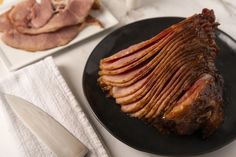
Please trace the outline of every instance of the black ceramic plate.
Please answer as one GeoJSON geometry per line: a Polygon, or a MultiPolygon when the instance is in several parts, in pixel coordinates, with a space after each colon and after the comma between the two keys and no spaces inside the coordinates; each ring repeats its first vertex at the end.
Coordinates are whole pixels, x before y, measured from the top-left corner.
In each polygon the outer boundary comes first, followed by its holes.
{"type": "Polygon", "coordinates": [[[225,91],[224,95],[225,103],[225,120],[222,126],[211,136],[207,140],[203,140],[197,133],[190,136],[164,135],[160,134],[157,130],[141,121],[130,117],[127,115],[121,112],[119,107],[112,98],[107,98],[106,95],[97,84],[99,62],[102,58],[107,57],[133,44],[150,38],[171,25],[183,20],[183,18],[169,17],[165,17],[163,18],[157,18],[140,21],[127,25],[115,31],[102,40],[93,51],[88,60],[84,71],[83,84],[84,92],[93,111],[106,129],[117,138],[128,145],[139,150],[151,153],[165,155],[195,155],[210,152],[222,147],[234,140],[236,133],[236,74],[235,70],[236,66],[236,42],[230,36],[219,30],[217,32],[217,44],[219,47],[219,54],[216,62],[217,66],[225,81],[225,91]]]}

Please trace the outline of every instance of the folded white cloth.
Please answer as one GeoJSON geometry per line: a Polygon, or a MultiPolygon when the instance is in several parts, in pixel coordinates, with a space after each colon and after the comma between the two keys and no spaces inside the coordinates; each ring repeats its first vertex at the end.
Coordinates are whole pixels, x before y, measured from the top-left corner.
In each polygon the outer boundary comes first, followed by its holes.
{"type": "MultiPolygon", "coordinates": [[[[6,78],[0,81],[0,92],[7,93],[18,96],[31,102],[42,109],[46,112],[53,117],[66,128],[89,148],[90,152],[88,156],[93,157],[106,157],[108,156],[107,152],[96,134],[83,111],[71,92],[63,78],[54,63],[52,57],[46,59],[22,69],[18,71],[13,73],[6,78]]],[[[9,131],[15,139],[17,143],[17,147],[20,153],[17,157],[52,157],[56,156],[46,145],[38,141],[34,135],[23,124],[16,116],[12,111],[7,103],[1,95],[0,97],[0,113],[3,117],[0,121],[4,121],[7,122],[9,131]]]]}

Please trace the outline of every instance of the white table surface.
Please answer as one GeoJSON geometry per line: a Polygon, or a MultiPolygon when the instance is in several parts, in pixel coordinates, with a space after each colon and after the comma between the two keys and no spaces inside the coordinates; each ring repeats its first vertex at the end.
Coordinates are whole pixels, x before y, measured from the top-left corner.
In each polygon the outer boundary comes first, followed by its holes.
{"type": "MultiPolygon", "coordinates": [[[[143,1],[142,7],[132,11],[130,11],[127,15],[124,0],[103,0],[103,2],[120,21],[120,23],[117,27],[88,39],[65,50],[55,55],[54,54],[55,61],[68,84],[77,99],[84,109],[101,138],[104,142],[113,157],[157,157],[157,155],[150,154],[136,150],[122,143],[105,130],[103,126],[99,123],[93,115],[89,107],[89,105],[83,93],[82,86],[82,80],[83,70],[88,57],[95,46],[109,33],[116,28],[133,21],[150,17],[175,16],[181,16],[185,17],[201,11],[201,9],[205,7],[214,9],[218,21],[221,23],[220,28],[236,39],[236,18],[236,0],[226,0],[232,4],[230,5],[222,5],[221,0],[147,0],[143,1]]],[[[17,157],[17,149],[11,136],[8,132],[3,122],[0,126],[0,157],[17,157]]],[[[236,140],[226,146],[212,153],[201,155],[201,157],[232,157],[236,156],[236,140]]],[[[5,68],[2,62],[0,62],[0,78],[10,73],[5,68]]]]}

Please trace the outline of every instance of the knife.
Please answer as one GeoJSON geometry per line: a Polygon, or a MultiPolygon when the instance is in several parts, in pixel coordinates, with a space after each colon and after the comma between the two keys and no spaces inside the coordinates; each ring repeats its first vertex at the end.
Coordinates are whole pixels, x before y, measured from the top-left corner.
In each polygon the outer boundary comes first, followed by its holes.
{"type": "Polygon", "coordinates": [[[33,104],[19,97],[7,94],[4,94],[7,101],[9,105],[17,116],[23,123],[26,127],[30,129],[33,134],[40,140],[44,143],[59,157],[84,157],[88,152],[88,151],[87,147],[80,142],[77,138],[72,135],[69,131],[53,118],[45,112],[33,104]]]}

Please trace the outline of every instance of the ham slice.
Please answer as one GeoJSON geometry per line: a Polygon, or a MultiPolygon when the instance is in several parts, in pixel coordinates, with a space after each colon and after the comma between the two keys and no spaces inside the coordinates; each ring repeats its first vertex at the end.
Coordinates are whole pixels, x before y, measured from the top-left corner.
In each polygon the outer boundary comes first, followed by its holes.
{"type": "Polygon", "coordinates": [[[50,33],[46,33],[35,35],[34,36],[20,33],[19,32],[15,30],[11,30],[7,32],[4,33],[2,37],[3,42],[12,47],[19,49],[21,49],[33,52],[38,51],[46,50],[52,48],[64,45],[68,43],[78,35],[79,30],[78,26],[69,26],[71,27],[67,27],[55,32],[50,33]]]}
{"type": "Polygon", "coordinates": [[[53,15],[53,7],[51,1],[52,0],[42,0],[40,4],[36,3],[34,5],[31,11],[30,17],[29,17],[31,20],[31,26],[34,28],[38,28],[44,26],[50,19],[53,15]]]}
{"type": "Polygon", "coordinates": [[[31,8],[33,8],[33,7],[37,2],[34,0],[26,0],[24,1],[23,1],[19,3],[15,6],[14,7],[9,13],[8,18],[9,16],[10,21],[13,25],[15,27],[28,27],[30,20],[29,22],[28,16],[31,12],[31,8]]]}
{"type": "Polygon", "coordinates": [[[27,34],[39,34],[43,33],[52,32],[56,31],[64,27],[75,25],[79,24],[84,22],[90,11],[94,2],[94,0],[69,0],[68,4],[67,5],[64,10],[59,11],[57,14],[53,15],[49,21],[43,26],[39,28],[35,28],[33,27],[31,28],[26,26],[22,26],[16,27],[17,30],[22,33],[27,34]]]}
{"type": "Polygon", "coordinates": [[[0,32],[4,32],[9,30],[13,28],[11,23],[10,22],[8,18],[8,16],[9,12],[13,9],[10,9],[10,10],[0,15],[0,32]]]}

